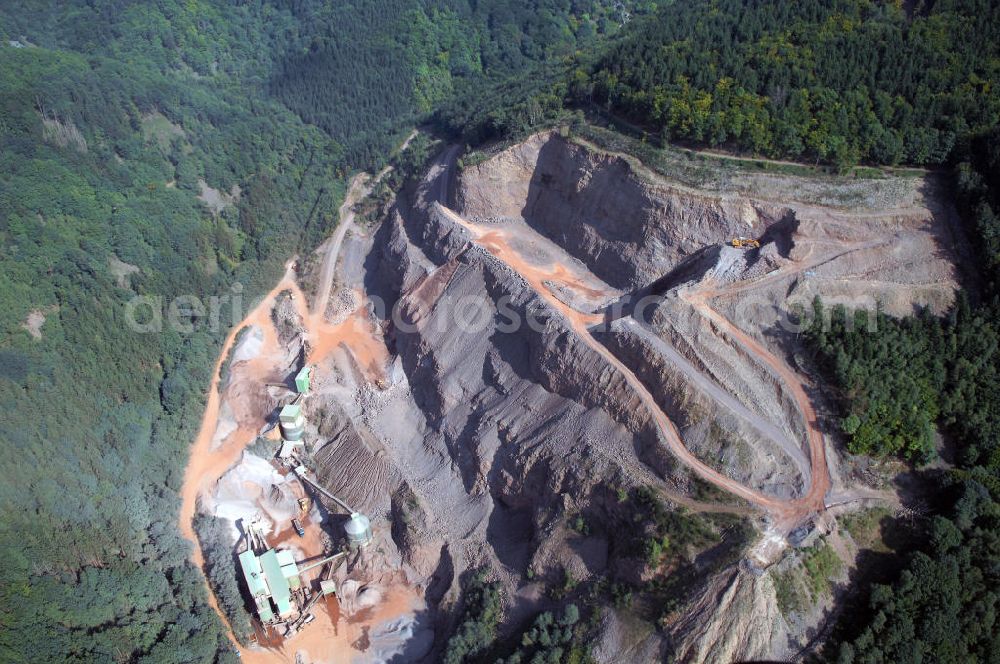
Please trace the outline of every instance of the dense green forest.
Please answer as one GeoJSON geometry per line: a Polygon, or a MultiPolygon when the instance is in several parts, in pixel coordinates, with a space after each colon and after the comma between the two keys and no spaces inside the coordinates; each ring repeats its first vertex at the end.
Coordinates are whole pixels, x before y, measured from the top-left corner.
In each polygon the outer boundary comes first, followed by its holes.
{"type": "Polygon", "coordinates": [[[906,559],[895,582],[862,590],[862,606],[842,619],[826,655],[837,662],[949,662],[990,661],[1000,647],[997,608],[1000,604],[1000,350],[1000,214],[1000,130],[995,129],[973,139],[954,172],[956,198],[978,256],[979,283],[971,284],[950,314],[942,318],[925,315],[898,320],[879,314],[874,331],[854,318],[860,314],[837,309],[827,318],[818,301],[806,339],[821,369],[829,375],[843,415],[842,426],[851,453],[878,456],[900,455],[917,463],[936,458],[936,431],[944,433],[945,470],[923,472],[931,488],[926,494],[937,514],[917,526],[925,545],[906,559]]]}
{"type": "Polygon", "coordinates": [[[926,543],[909,557],[894,583],[875,585],[867,594],[867,604],[846,617],[826,650],[827,659],[841,664],[915,664],[921,662],[957,663],[994,661],[1000,645],[1000,626],[997,614],[1000,598],[1000,504],[979,482],[945,477],[939,489],[949,506],[942,515],[935,516],[922,526],[926,543]]]}
{"type": "Polygon", "coordinates": [[[796,2],[723,0],[662,3],[654,15],[639,20],[591,71],[576,71],[571,92],[577,100],[596,103],[673,138],[714,146],[732,146],[764,155],[822,160],[845,166],[862,160],[883,164],[938,164],[944,162],[975,133],[995,126],[1000,118],[1000,4],[990,0],[958,0],[897,3],[868,0],[803,0],[796,2]]]}
{"type": "Polygon", "coordinates": [[[837,308],[828,315],[817,300],[806,337],[821,366],[830,372],[838,388],[844,413],[842,424],[851,453],[881,456],[899,454],[914,461],[927,461],[935,456],[935,425],[943,425],[954,441],[956,463],[963,468],[987,468],[995,477],[1000,468],[1000,277],[1000,162],[1000,128],[974,139],[967,157],[956,168],[955,180],[957,200],[979,258],[981,283],[971,285],[978,304],[970,305],[970,292],[963,293],[948,316],[941,318],[926,315],[899,320],[879,314],[873,333],[863,319],[869,312],[848,312],[837,308]]]}
{"type": "Polygon", "coordinates": [[[42,4],[0,8],[0,400],[5,454],[0,466],[3,508],[0,545],[7,558],[0,575],[0,660],[13,662],[98,661],[202,662],[215,660],[227,648],[215,614],[207,605],[201,573],[188,562],[190,548],[175,526],[184,459],[199,422],[211,365],[232,317],[225,305],[217,329],[201,317],[189,335],[166,326],[160,333],[137,333],[128,325],[126,304],[136,295],[162,299],[163,307],[178,295],[233,295],[232,284],[240,283],[247,303],[276,277],[288,255],[322,237],[333,225],[342,187],[333,170],[339,145],[276,102],[247,91],[241,72],[266,62],[268,47],[286,28],[266,20],[267,8],[246,6],[233,13],[196,5],[67,5],[64,12],[42,4]],[[241,187],[239,199],[214,212],[198,198],[205,186],[230,193],[241,187]],[[260,48],[244,43],[246,29],[267,25],[279,32],[256,34],[260,48]]]}
{"type": "Polygon", "coordinates": [[[442,106],[437,117],[441,126],[473,142],[526,132],[552,121],[565,106],[597,111],[635,124],[663,140],[748,151],[758,155],[822,162],[843,168],[857,163],[937,165],[964,154],[973,136],[1000,123],[1000,3],[990,0],[898,3],[869,0],[806,0],[799,2],[696,0],[635,5],[632,21],[601,49],[585,49],[548,59],[529,76],[513,80],[491,79],[473,95],[455,97],[442,106]]]}
{"type": "MultiPolygon", "coordinates": [[[[493,92],[509,84],[534,87],[533,75],[526,73],[573,56],[577,49],[593,48],[599,39],[617,32],[623,13],[638,3],[595,0],[495,0],[487,3],[468,0],[383,0],[318,8],[315,3],[292,2],[293,12],[315,29],[310,41],[281,59],[269,85],[273,94],[307,121],[324,129],[345,146],[351,163],[382,163],[402,124],[418,122],[444,107],[456,106],[504,115],[509,97],[497,97],[493,92]],[[344,27],[351,25],[366,26],[363,36],[344,27]]],[[[452,127],[461,133],[460,119],[452,127]]],[[[562,97],[554,100],[561,108],[562,97]]]]}
{"type": "Polygon", "coordinates": [[[961,443],[956,460],[964,466],[981,465],[1000,472],[1000,374],[1000,324],[996,306],[972,308],[964,296],[950,315],[942,319],[927,315],[899,320],[880,314],[875,322],[876,333],[868,331],[868,312],[848,312],[837,308],[828,315],[817,301],[808,337],[843,392],[846,413],[841,422],[851,453],[878,456],[898,454],[913,461],[926,462],[936,457],[936,424],[945,425],[961,443]]]}

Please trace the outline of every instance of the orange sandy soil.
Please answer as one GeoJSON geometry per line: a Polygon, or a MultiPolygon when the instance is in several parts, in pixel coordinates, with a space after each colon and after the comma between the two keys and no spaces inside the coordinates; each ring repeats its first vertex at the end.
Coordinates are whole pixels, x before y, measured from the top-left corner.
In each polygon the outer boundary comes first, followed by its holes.
{"type": "MultiPolygon", "coordinates": [[[[258,368],[268,357],[272,357],[276,349],[276,336],[270,317],[275,298],[282,291],[291,288],[296,289],[290,265],[280,283],[264,297],[261,302],[227,337],[214,368],[207,395],[206,405],[198,435],[192,447],[181,493],[182,502],[179,519],[181,533],[195,545],[192,560],[201,567],[204,561],[193,528],[193,518],[196,512],[198,496],[216,482],[221,475],[233,465],[256,432],[252,422],[243,423],[216,448],[212,450],[212,441],[218,425],[220,407],[222,402],[218,389],[220,369],[223,361],[227,357],[240,330],[248,326],[259,326],[264,332],[264,341],[261,354],[253,362],[258,368]]],[[[261,425],[265,414],[261,414],[261,425]]]]}
{"type": "Polygon", "coordinates": [[[584,327],[600,323],[604,320],[604,315],[579,312],[563,303],[551,293],[545,282],[557,282],[567,287],[586,293],[601,295],[603,294],[582,284],[566,266],[558,263],[548,266],[540,266],[523,259],[511,246],[504,231],[500,230],[485,231],[447,210],[451,215],[474,234],[478,243],[517,272],[531,285],[533,289],[552,303],[559,311],[576,325],[584,327]]]}
{"type": "MultiPolygon", "coordinates": [[[[239,331],[248,326],[257,326],[264,331],[264,340],[260,354],[239,368],[241,383],[249,376],[263,383],[272,380],[275,359],[279,353],[276,335],[270,315],[277,295],[286,290],[292,290],[299,308],[304,300],[289,269],[282,280],[242,322],[228,335],[214,369],[200,429],[192,449],[181,494],[180,528],[185,537],[195,543],[192,521],[196,511],[198,495],[214,485],[223,474],[237,462],[245,447],[254,440],[256,433],[264,424],[269,413],[253,413],[238,422],[239,427],[216,448],[212,449],[212,441],[217,428],[222,400],[218,391],[219,371],[239,331]]],[[[336,349],[343,346],[349,349],[369,374],[379,374],[388,354],[382,339],[363,316],[363,306],[342,322],[333,326],[314,315],[300,313],[306,325],[306,334],[312,343],[308,363],[319,365],[336,349]]],[[[199,566],[204,562],[197,546],[193,559],[199,566]]],[[[239,404],[234,404],[234,412],[240,414],[239,404]]]]}
{"type": "Polygon", "coordinates": [[[367,316],[365,302],[362,295],[362,304],[343,321],[336,324],[329,324],[320,313],[314,312],[307,318],[307,331],[312,344],[307,362],[318,366],[338,348],[344,348],[351,354],[370,380],[383,379],[384,368],[389,358],[388,352],[379,330],[375,328],[367,316]]]}
{"type": "MultiPolygon", "coordinates": [[[[389,355],[379,332],[368,320],[363,305],[339,324],[329,324],[321,313],[326,309],[326,301],[319,302],[315,313],[305,310],[306,301],[295,280],[290,262],[282,279],[226,338],[214,368],[199,432],[192,447],[181,493],[182,503],[178,522],[183,536],[193,543],[192,561],[201,568],[205,560],[192,527],[200,496],[211,491],[222,475],[238,462],[244,449],[253,441],[268,416],[241,388],[275,381],[277,365],[282,354],[271,316],[276,298],[284,291],[290,291],[310,345],[309,362],[322,372],[324,362],[338,349],[348,351],[371,379],[381,378],[389,355]],[[233,378],[225,396],[237,420],[237,428],[213,447],[223,401],[218,391],[220,367],[232,348],[239,330],[254,325],[264,332],[261,350],[256,357],[233,368],[233,378]]],[[[363,622],[342,624],[338,630],[327,606],[318,605],[312,610],[318,618],[278,649],[238,648],[245,662],[294,662],[297,650],[306,649],[313,661],[331,662],[348,661],[354,651],[350,646],[370,624],[405,613],[417,598],[413,590],[402,587],[390,590],[383,601],[363,622]]],[[[289,529],[281,533],[272,544],[284,543],[301,551],[301,560],[314,559],[325,553],[320,525],[305,520],[306,537],[299,538],[289,529]]],[[[303,582],[308,584],[317,578],[323,568],[317,568],[306,573],[303,582]]],[[[226,621],[210,588],[209,601],[221,618],[226,621]]],[[[282,643],[272,632],[271,643],[282,643]]]]}
{"type": "Polygon", "coordinates": [[[420,596],[412,589],[404,585],[393,585],[386,591],[381,602],[375,607],[361,611],[354,617],[346,618],[340,614],[336,600],[332,598],[322,599],[310,610],[317,618],[297,634],[276,649],[241,649],[242,660],[254,664],[271,664],[275,663],[296,664],[296,653],[303,652],[304,660],[316,664],[347,664],[357,658],[363,659],[364,645],[371,627],[419,609],[421,604],[420,596]]]}

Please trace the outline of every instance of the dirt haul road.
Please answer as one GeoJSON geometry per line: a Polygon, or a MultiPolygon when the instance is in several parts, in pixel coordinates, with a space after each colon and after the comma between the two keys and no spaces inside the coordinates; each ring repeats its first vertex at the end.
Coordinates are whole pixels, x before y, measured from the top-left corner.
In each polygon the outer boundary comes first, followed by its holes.
{"type": "MultiPolygon", "coordinates": [[[[392,171],[392,166],[385,166],[373,179],[366,173],[359,173],[352,178],[343,202],[338,211],[338,225],[333,235],[318,248],[317,252],[323,254],[323,261],[320,273],[320,288],[313,302],[312,313],[314,317],[324,318],[332,289],[338,256],[346,233],[354,227],[355,213],[353,207],[369,195],[375,186],[380,183],[385,176],[392,171]]],[[[400,146],[400,152],[404,151],[418,134],[415,129],[400,146]]]]}
{"type": "Polygon", "coordinates": [[[810,463],[803,452],[799,443],[767,418],[763,418],[753,412],[733,395],[695,366],[673,346],[665,341],[650,328],[635,318],[629,317],[624,319],[634,333],[643,338],[659,352],[670,364],[712,398],[757,431],[764,437],[776,442],[792,461],[804,479],[808,480],[811,474],[810,463]]]}
{"type": "MultiPolygon", "coordinates": [[[[271,313],[278,295],[286,290],[291,292],[299,316],[305,324],[305,336],[313,342],[308,362],[318,362],[340,345],[348,345],[362,366],[378,366],[381,358],[387,354],[384,344],[367,323],[354,314],[340,324],[330,324],[304,308],[305,298],[294,279],[290,262],[283,278],[227,337],[215,367],[199,432],[192,449],[181,493],[183,499],[178,522],[182,535],[193,544],[191,561],[204,570],[204,557],[193,527],[193,520],[197,510],[199,497],[213,487],[223,475],[239,461],[246,446],[254,440],[259,429],[264,424],[267,413],[260,413],[251,421],[240,421],[237,429],[225,437],[220,444],[212,446],[219,426],[222,397],[218,390],[220,366],[232,348],[239,331],[252,325],[264,330],[264,341],[260,354],[250,362],[255,364],[254,373],[263,377],[273,368],[279,349],[271,313]]],[[[313,653],[320,652],[313,639],[298,639],[290,646],[291,652],[280,650],[259,651],[240,648],[230,630],[230,639],[239,650],[245,662],[295,662],[295,651],[310,643],[313,653]]],[[[207,586],[209,601],[225,625],[229,624],[217,603],[211,588],[207,586]]]]}
{"type": "Polygon", "coordinates": [[[555,276],[567,274],[566,266],[541,267],[524,260],[508,241],[502,229],[484,228],[462,217],[446,206],[440,205],[441,212],[469,231],[477,243],[524,278],[539,295],[564,316],[582,341],[622,374],[651,414],[671,451],[702,479],[765,510],[773,519],[775,528],[787,532],[824,507],[824,498],[830,483],[822,434],[817,428],[815,414],[801,383],[794,374],[762,346],[733,326],[704,302],[694,302],[700,311],[766,363],[789,387],[805,418],[809,434],[810,459],[809,490],[803,498],[792,500],[782,500],[750,488],[710,467],[698,458],[685,446],[675,425],[658,405],[655,398],[634,372],[593,336],[588,327],[604,321],[604,316],[577,311],[558,298],[545,283],[555,276]]]}
{"type": "Polygon", "coordinates": [[[790,392],[802,415],[807,432],[811,472],[809,491],[800,498],[782,503],[780,509],[773,513],[778,526],[788,530],[803,522],[810,516],[825,509],[825,497],[831,486],[831,480],[826,455],[825,441],[819,428],[815,411],[805,391],[805,384],[791,369],[754,339],[730,322],[707,303],[710,293],[682,293],[682,297],[732,339],[747,349],[750,354],[762,360],[780,379],[790,392]]]}
{"type": "Polygon", "coordinates": [[[352,178],[344,200],[338,211],[339,222],[334,234],[317,250],[323,253],[323,262],[320,275],[320,288],[314,301],[313,310],[321,315],[325,313],[326,308],[332,288],[334,273],[340,249],[347,231],[352,227],[355,216],[353,207],[356,203],[367,195],[370,189],[365,186],[366,173],[359,173],[352,178]]]}
{"type": "MultiPolygon", "coordinates": [[[[228,356],[240,331],[250,326],[258,326],[265,331],[264,356],[272,351],[276,341],[270,316],[277,295],[287,289],[299,290],[294,280],[293,261],[289,261],[282,279],[243,320],[240,324],[234,327],[226,338],[213,371],[207,395],[206,405],[198,434],[192,447],[181,491],[181,505],[178,523],[182,535],[193,544],[191,561],[204,572],[204,556],[194,530],[193,522],[197,509],[199,496],[215,482],[236,462],[246,445],[253,440],[251,431],[241,428],[230,434],[213,450],[213,443],[220,419],[221,396],[219,391],[220,371],[222,364],[228,356]]],[[[206,575],[206,586],[209,602],[228,630],[228,622],[218,604],[214,594],[208,585],[206,575]]],[[[236,642],[230,630],[230,640],[236,642]]]]}
{"type": "MultiPolygon", "coordinates": [[[[278,295],[286,290],[292,293],[298,315],[305,325],[305,335],[312,343],[307,362],[316,364],[338,347],[348,346],[361,366],[373,370],[387,354],[384,344],[369,324],[355,313],[339,324],[331,324],[304,307],[305,298],[294,278],[290,262],[282,279],[228,336],[216,364],[209,389],[206,408],[185,474],[179,523],[182,535],[193,544],[192,562],[204,570],[204,557],[193,527],[199,497],[213,487],[223,475],[239,461],[246,446],[254,441],[258,430],[264,424],[267,413],[260,413],[250,422],[244,421],[218,445],[212,446],[219,426],[222,398],[218,388],[220,367],[232,348],[239,331],[255,325],[264,331],[264,343],[258,356],[249,362],[255,363],[254,373],[263,379],[274,366],[275,359],[280,353],[271,313],[278,295]]],[[[240,653],[242,661],[262,664],[280,662],[290,664],[298,661],[297,652],[304,651],[311,653],[311,662],[349,662],[350,645],[370,621],[350,627],[330,630],[332,617],[323,616],[309,629],[305,629],[291,642],[278,649],[259,650],[240,647],[230,628],[230,640],[240,653]]],[[[210,604],[228,629],[228,622],[206,580],[210,604]]],[[[374,617],[382,619],[385,610],[380,609],[374,617]]]]}
{"type": "Polygon", "coordinates": [[[182,502],[180,511],[179,524],[182,534],[195,545],[191,560],[201,568],[205,562],[193,528],[193,521],[196,511],[198,498],[202,491],[215,481],[232,465],[242,452],[247,442],[239,430],[227,436],[217,448],[213,450],[213,442],[218,426],[222,398],[219,391],[220,371],[223,361],[227,358],[240,331],[250,326],[256,326],[265,331],[264,351],[260,355],[267,355],[276,342],[270,317],[276,297],[284,290],[298,291],[290,261],[281,280],[244,319],[240,324],[234,327],[226,338],[213,371],[207,395],[207,400],[198,435],[192,447],[181,493],[182,502]]]}

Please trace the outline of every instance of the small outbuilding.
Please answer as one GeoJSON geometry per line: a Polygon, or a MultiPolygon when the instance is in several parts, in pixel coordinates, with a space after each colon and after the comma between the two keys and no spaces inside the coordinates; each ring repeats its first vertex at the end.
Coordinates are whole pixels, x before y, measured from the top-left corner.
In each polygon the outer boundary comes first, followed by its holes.
{"type": "Polygon", "coordinates": [[[308,366],[301,369],[297,374],[295,378],[296,391],[301,394],[307,394],[310,388],[310,380],[312,369],[308,366]]]}

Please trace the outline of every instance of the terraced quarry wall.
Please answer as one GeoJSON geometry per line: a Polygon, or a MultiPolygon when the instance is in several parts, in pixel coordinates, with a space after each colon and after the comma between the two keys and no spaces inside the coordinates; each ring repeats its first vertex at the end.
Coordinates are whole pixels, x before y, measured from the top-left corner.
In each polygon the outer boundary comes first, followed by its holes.
{"type": "MultiPolygon", "coordinates": [[[[673,651],[685,662],[781,657],[788,641],[804,638],[806,627],[783,624],[767,569],[791,546],[791,531],[826,521],[825,500],[831,490],[848,497],[855,488],[840,481],[834,427],[822,419],[823,401],[794,357],[797,331],[788,311],[816,296],[903,313],[923,305],[939,311],[951,302],[955,286],[954,247],[947,207],[937,203],[933,181],[916,179],[857,182],[776,180],[774,175],[744,176],[725,191],[697,190],[648,171],[639,163],[546,132],[454,174],[455,148],[442,154],[423,181],[403,192],[379,227],[348,233],[333,277],[330,310],[300,315],[287,305],[277,313],[295,353],[314,358],[313,390],[302,402],[309,423],[307,453],[319,479],[372,518],[379,563],[358,561],[343,579],[384,589],[404,581],[428,606],[414,621],[414,633],[433,633],[426,655],[439,654],[463,573],[482,568],[503,586],[505,631],[553,603],[543,592],[569,575],[584,585],[603,578],[641,585],[660,575],[683,577],[682,605],[669,630],[628,628],[633,617],[610,612],[602,621],[597,652],[660,658],[673,651]],[[649,486],[676,519],[697,519],[708,538],[673,551],[667,571],[651,566],[640,544],[656,532],[625,498],[649,486]],[[756,533],[733,564],[725,536],[734,519],[747,519],[756,533]],[[870,202],[849,208],[817,204],[817,192],[843,200],[870,202]],[[734,235],[757,238],[761,248],[744,250],[727,245],[734,235]]],[[[247,393],[237,365],[222,401],[247,393]]],[[[336,524],[339,516],[321,513],[315,523],[336,524]]]]}

